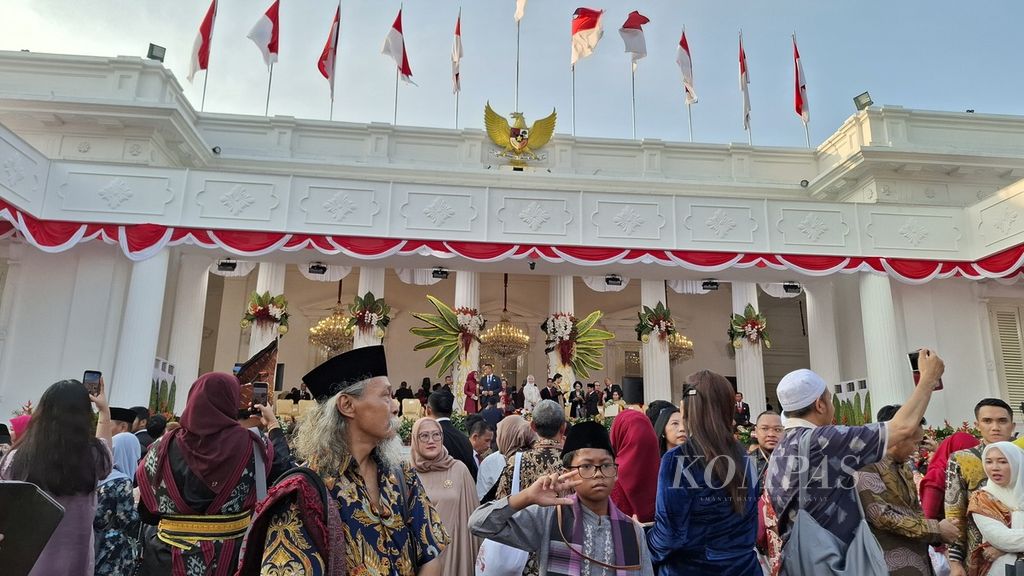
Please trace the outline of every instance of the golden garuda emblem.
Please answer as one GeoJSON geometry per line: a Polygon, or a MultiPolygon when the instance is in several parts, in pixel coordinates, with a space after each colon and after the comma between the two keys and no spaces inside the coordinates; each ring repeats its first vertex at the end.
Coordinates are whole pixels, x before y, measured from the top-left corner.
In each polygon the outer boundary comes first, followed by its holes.
{"type": "Polygon", "coordinates": [[[553,109],[552,114],[535,122],[531,127],[527,127],[523,114],[519,112],[510,113],[510,117],[514,122],[510,125],[508,120],[494,111],[487,102],[485,109],[484,123],[489,137],[501,150],[494,152],[495,156],[510,159],[513,166],[525,166],[528,161],[540,161],[546,159],[546,155],[539,155],[535,152],[546,145],[553,136],[556,122],[556,113],[553,109]]]}

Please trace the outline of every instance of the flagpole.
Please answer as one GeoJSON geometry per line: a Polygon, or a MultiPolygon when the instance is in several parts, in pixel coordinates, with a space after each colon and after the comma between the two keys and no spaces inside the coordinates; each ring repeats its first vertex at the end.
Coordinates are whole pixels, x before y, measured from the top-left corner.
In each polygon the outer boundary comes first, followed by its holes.
{"type": "Polygon", "coordinates": [[[398,94],[399,90],[399,81],[401,74],[401,69],[399,66],[396,70],[395,93],[394,102],[394,106],[393,125],[397,127],[398,94]]]}
{"type": "Polygon", "coordinates": [[[330,106],[329,121],[333,121],[333,117],[334,99],[333,88],[332,91],[330,101],[330,106]]]}
{"type": "Polygon", "coordinates": [[[273,75],[274,63],[273,65],[273,61],[270,65],[270,72],[269,76],[267,93],[265,111],[265,116],[269,116],[269,105],[271,90],[273,75]]]}
{"type": "Polygon", "coordinates": [[[803,125],[805,133],[805,139],[807,147],[807,148],[811,148],[810,140],[809,135],[809,130],[808,123],[804,120],[803,125]]]}
{"type": "Polygon", "coordinates": [[[689,140],[692,144],[693,140],[692,113],[691,103],[687,102],[686,107],[687,105],[687,111],[689,134],[689,140]]]}
{"type": "Polygon", "coordinates": [[[459,103],[460,93],[456,91],[455,110],[455,129],[458,129],[459,107],[459,103]]]}
{"type": "Polygon", "coordinates": [[[751,130],[748,125],[746,132],[747,130],[748,140],[748,145],[751,146],[752,146],[752,139],[751,130]]]}
{"type": "Polygon", "coordinates": [[[204,82],[201,103],[201,111],[205,111],[205,102],[207,86],[209,71],[209,64],[205,70],[204,77],[204,82]]]}
{"type": "Polygon", "coordinates": [[[635,66],[631,61],[631,96],[632,106],[631,110],[632,118],[632,138],[636,140],[636,110],[635,87],[635,66]]]}
{"type": "Polygon", "coordinates": [[[521,22],[517,20],[516,27],[516,66],[515,89],[515,111],[520,113],[519,104],[519,94],[520,72],[520,34],[521,22]]]}
{"type": "Polygon", "coordinates": [[[571,98],[572,102],[571,111],[571,121],[572,135],[575,136],[575,97],[576,93],[575,70],[574,64],[571,68],[572,80],[572,85],[571,98]]]}

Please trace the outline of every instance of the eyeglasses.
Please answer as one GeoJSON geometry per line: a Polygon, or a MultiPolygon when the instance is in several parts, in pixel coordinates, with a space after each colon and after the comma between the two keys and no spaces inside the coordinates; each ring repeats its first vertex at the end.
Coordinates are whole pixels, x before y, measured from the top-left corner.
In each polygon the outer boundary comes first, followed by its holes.
{"type": "Polygon", "coordinates": [[[421,433],[417,435],[417,439],[422,442],[434,441],[438,441],[442,440],[442,434],[439,432],[433,432],[429,433],[421,433]]]}
{"type": "Polygon", "coordinates": [[[568,468],[577,470],[581,478],[586,479],[591,479],[595,477],[599,468],[603,478],[615,478],[617,475],[617,471],[618,465],[614,463],[606,463],[598,466],[590,464],[586,464],[578,466],[572,466],[568,468]]]}
{"type": "Polygon", "coordinates": [[[785,430],[782,426],[774,427],[764,427],[760,426],[755,429],[760,432],[773,432],[777,434],[782,434],[785,430]]]}

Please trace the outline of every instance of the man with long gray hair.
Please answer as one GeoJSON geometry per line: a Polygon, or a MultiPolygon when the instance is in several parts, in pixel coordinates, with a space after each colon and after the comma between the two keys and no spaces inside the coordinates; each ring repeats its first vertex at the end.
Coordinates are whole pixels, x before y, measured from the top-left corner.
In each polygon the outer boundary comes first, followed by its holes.
{"type": "Polygon", "coordinates": [[[280,478],[261,505],[245,542],[239,574],[287,573],[297,566],[320,566],[319,574],[383,573],[404,576],[438,576],[441,572],[439,557],[450,539],[414,470],[400,458],[401,443],[397,436],[399,420],[395,417],[383,346],[362,347],[332,358],[302,378],[320,404],[307,415],[295,441],[298,454],[308,467],[296,469],[280,478]]]}

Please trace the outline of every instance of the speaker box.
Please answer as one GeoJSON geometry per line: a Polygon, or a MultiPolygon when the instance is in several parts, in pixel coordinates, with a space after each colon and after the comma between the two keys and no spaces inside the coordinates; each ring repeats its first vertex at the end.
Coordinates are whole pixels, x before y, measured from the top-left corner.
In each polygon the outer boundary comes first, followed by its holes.
{"type": "Polygon", "coordinates": [[[622,380],[623,398],[627,404],[644,404],[643,381],[643,377],[624,377],[622,380]]]}

